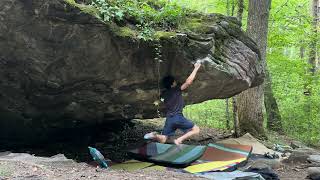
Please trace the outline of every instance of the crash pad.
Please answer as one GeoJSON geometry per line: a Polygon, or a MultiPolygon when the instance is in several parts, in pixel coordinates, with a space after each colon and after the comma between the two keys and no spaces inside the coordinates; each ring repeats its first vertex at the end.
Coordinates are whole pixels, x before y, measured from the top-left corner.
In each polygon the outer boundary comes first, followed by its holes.
{"type": "Polygon", "coordinates": [[[129,151],[129,152],[137,157],[144,158],[147,160],[157,163],[161,163],[162,165],[171,166],[171,165],[178,166],[186,166],[197,160],[198,158],[202,156],[206,148],[206,146],[187,145],[183,144],[179,145],[180,146],[169,144],[164,144],[152,142],[144,145],[135,149],[129,151]]]}
{"type": "Polygon", "coordinates": [[[112,165],[111,168],[111,169],[116,170],[122,170],[129,171],[129,172],[138,170],[146,168],[151,166],[155,164],[152,163],[139,161],[137,160],[128,160],[130,161],[126,161],[122,163],[112,165]]]}
{"type": "Polygon", "coordinates": [[[255,154],[259,154],[263,155],[268,152],[271,154],[277,153],[271,149],[269,149],[252,136],[252,135],[248,133],[238,138],[233,138],[225,139],[221,141],[216,142],[219,143],[236,144],[249,145],[253,147],[253,149],[252,153],[255,154]]]}
{"type": "Polygon", "coordinates": [[[199,146],[180,144],[182,145],[176,146],[177,145],[172,145],[169,149],[164,152],[150,158],[150,160],[154,161],[159,162],[177,165],[187,165],[193,162],[203,155],[204,152],[206,148],[205,146],[199,146]]]}
{"type": "Polygon", "coordinates": [[[185,168],[184,170],[190,173],[196,173],[212,171],[221,171],[232,170],[236,169],[238,165],[243,164],[246,162],[250,155],[252,150],[252,146],[232,144],[226,144],[210,143],[202,156],[190,166],[185,168]]]}
{"type": "Polygon", "coordinates": [[[145,170],[149,170],[164,171],[169,170],[167,167],[163,166],[155,165],[151,165],[153,166],[150,166],[146,168],[143,169],[145,170]]]}
{"type": "Polygon", "coordinates": [[[131,153],[138,156],[139,157],[147,158],[158,155],[159,154],[163,153],[171,147],[173,146],[169,144],[153,143],[147,143],[145,144],[144,144],[140,147],[130,150],[129,149],[129,153],[131,153]]]}
{"type": "Polygon", "coordinates": [[[196,173],[214,171],[223,171],[227,169],[235,167],[238,164],[245,161],[246,159],[244,158],[240,158],[242,159],[238,159],[227,161],[215,161],[204,163],[193,165],[190,166],[185,168],[184,170],[187,172],[192,173],[196,173]]]}

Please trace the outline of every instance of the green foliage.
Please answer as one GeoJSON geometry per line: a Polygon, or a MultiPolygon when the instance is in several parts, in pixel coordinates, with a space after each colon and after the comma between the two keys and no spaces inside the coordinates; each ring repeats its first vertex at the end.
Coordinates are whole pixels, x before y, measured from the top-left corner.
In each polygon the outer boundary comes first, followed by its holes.
{"type": "Polygon", "coordinates": [[[185,116],[189,119],[190,119],[198,125],[204,127],[212,127],[221,129],[225,129],[226,127],[226,119],[225,100],[211,100],[199,104],[191,105],[185,107],[183,112],[185,116]]]}
{"type": "MultiPolygon", "coordinates": [[[[226,0],[203,0],[199,1],[195,0],[175,0],[173,1],[185,8],[194,10],[198,12],[207,13],[205,14],[214,13],[218,13],[222,14],[227,15],[227,7],[226,0]]],[[[230,16],[236,16],[238,9],[238,0],[230,0],[230,16]]],[[[242,23],[244,29],[246,28],[247,18],[247,13],[248,1],[244,1],[245,9],[244,8],[243,19],[242,23]]]]}
{"type": "Polygon", "coordinates": [[[309,46],[315,37],[312,31],[312,17],[310,11],[310,0],[295,0],[291,1],[273,0],[269,28],[268,45],[270,49],[267,59],[272,79],[273,91],[277,99],[285,132],[290,135],[310,144],[315,144],[320,142],[320,107],[319,74],[313,75],[309,73],[310,66],[307,60],[309,46]],[[300,58],[300,49],[306,49],[305,58],[300,58]],[[304,93],[308,89],[312,92],[309,96],[304,93]]]}
{"type": "Polygon", "coordinates": [[[92,3],[93,6],[98,9],[98,10],[103,21],[104,21],[118,20],[119,21],[123,19],[124,15],[124,10],[117,6],[117,4],[113,4],[110,2],[103,0],[94,0],[92,3]]]}
{"type": "Polygon", "coordinates": [[[300,47],[302,46],[306,47],[310,41],[311,29],[311,24],[312,18],[310,15],[309,0],[300,0],[290,1],[276,0],[272,2],[271,14],[269,26],[269,32],[268,43],[270,47],[281,47],[296,46],[300,47]]]}
{"type": "Polygon", "coordinates": [[[163,31],[170,31],[178,28],[178,25],[182,23],[185,19],[188,11],[175,3],[162,0],[116,0],[92,0],[92,6],[96,8],[99,12],[99,16],[103,21],[108,22],[115,22],[120,26],[127,23],[132,24],[139,33],[138,37],[139,39],[148,40],[154,38],[154,34],[156,30],[160,29],[163,31]]]}
{"type": "Polygon", "coordinates": [[[273,78],[273,89],[279,105],[280,111],[282,116],[282,120],[285,132],[290,135],[311,144],[316,144],[320,139],[320,103],[320,87],[318,82],[319,75],[312,76],[312,75],[306,73],[306,67],[308,67],[307,63],[299,59],[292,59],[283,55],[281,52],[274,52],[268,55],[268,62],[271,74],[273,78]],[[306,83],[312,90],[311,96],[306,96],[304,93],[306,89],[306,83]]]}

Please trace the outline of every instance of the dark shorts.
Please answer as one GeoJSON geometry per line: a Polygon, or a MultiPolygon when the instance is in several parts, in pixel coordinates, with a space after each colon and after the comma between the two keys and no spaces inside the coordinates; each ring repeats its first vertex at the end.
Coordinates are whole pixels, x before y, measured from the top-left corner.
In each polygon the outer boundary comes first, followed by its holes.
{"type": "Polygon", "coordinates": [[[175,114],[177,115],[170,116],[166,118],[166,120],[162,134],[168,136],[174,136],[177,129],[181,130],[185,133],[189,131],[194,127],[194,123],[187,119],[181,114],[175,114]]]}

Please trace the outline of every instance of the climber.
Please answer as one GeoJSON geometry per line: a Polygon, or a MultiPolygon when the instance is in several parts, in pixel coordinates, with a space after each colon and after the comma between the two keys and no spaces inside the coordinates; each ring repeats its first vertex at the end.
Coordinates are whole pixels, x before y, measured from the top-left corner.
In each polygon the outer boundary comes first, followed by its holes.
{"type": "Polygon", "coordinates": [[[177,145],[181,144],[185,140],[189,138],[194,135],[199,134],[200,130],[199,127],[189,120],[184,117],[183,114],[184,102],[182,96],[182,91],[188,88],[193,82],[198,71],[201,66],[202,65],[198,62],[194,64],[194,69],[193,71],[182,85],[178,85],[174,77],[170,75],[163,78],[162,80],[162,84],[165,89],[161,96],[164,100],[164,102],[166,109],[166,121],[161,135],[156,132],[147,133],[144,137],[146,139],[150,139],[155,140],[161,143],[166,143],[169,137],[175,136],[175,131],[178,129],[182,130],[185,133],[177,139],[174,139],[174,143],[177,145]]]}

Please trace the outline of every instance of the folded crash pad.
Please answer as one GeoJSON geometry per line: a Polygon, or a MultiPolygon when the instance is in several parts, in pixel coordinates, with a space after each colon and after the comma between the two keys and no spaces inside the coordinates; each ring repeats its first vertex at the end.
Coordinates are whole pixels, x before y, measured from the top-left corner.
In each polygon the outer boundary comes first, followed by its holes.
{"type": "Polygon", "coordinates": [[[134,149],[130,151],[129,152],[133,154],[137,157],[144,158],[147,160],[157,163],[159,163],[170,166],[170,165],[179,166],[186,166],[197,160],[200,156],[201,157],[206,149],[206,146],[204,146],[186,145],[182,144],[178,146],[169,144],[153,143],[148,143],[136,149],[134,149]]]}
{"type": "Polygon", "coordinates": [[[242,164],[247,161],[250,155],[252,150],[252,146],[243,145],[227,144],[222,144],[210,143],[202,156],[195,162],[190,166],[185,168],[184,170],[191,173],[198,173],[212,171],[225,171],[229,170],[236,169],[238,165],[242,164]]]}

